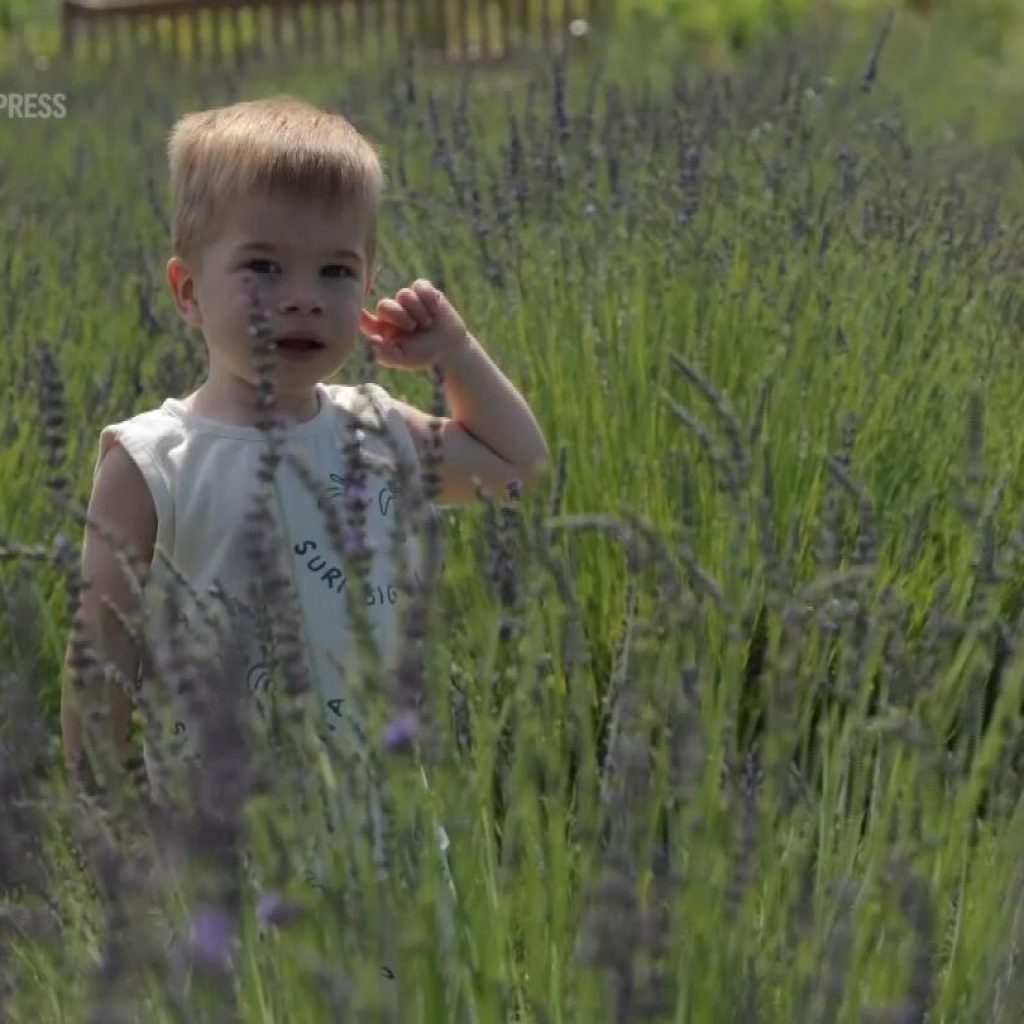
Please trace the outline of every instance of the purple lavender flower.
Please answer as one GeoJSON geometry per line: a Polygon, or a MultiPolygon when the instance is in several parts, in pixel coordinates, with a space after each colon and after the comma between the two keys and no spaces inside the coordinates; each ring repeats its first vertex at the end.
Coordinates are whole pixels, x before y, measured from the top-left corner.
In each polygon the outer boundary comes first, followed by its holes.
{"type": "Polygon", "coordinates": [[[411,748],[418,732],[419,723],[416,711],[406,710],[396,715],[384,730],[383,743],[386,750],[392,753],[406,752],[411,748]]]}
{"type": "Polygon", "coordinates": [[[362,507],[367,507],[370,501],[370,486],[367,476],[363,475],[357,480],[349,485],[347,489],[348,502],[353,503],[357,502],[362,507]]]}
{"type": "Polygon", "coordinates": [[[260,923],[281,926],[285,926],[292,923],[300,918],[303,912],[301,907],[288,900],[280,893],[276,891],[270,891],[261,895],[257,908],[257,918],[260,923]]]}
{"type": "Polygon", "coordinates": [[[345,529],[343,536],[344,552],[347,557],[353,558],[370,554],[374,551],[376,547],[375,543],[367,538],[364,533],[361,537],[359,531],[350,529],[345,529]]]}
{"type": "Polygon", "coordinates": [[[192,955],[198,963],[211,966],[226,967],[230,965],[230,955],[234,932],[234,923],[230,915],[219,907],[202,907],[193,918],[189,942],[189,948],[192,955]]]}

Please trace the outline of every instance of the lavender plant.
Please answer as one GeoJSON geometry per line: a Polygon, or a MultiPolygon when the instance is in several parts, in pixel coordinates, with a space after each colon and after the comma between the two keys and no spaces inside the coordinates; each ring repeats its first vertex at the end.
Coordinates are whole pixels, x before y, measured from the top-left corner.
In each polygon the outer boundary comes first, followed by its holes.
{"type": "MultiPolygon", "coordinates": [[[[170,564],[121,562],[140,592],[159,596],[123,627],[141,652],[141,680],[122,680],[80,639],[69,667],[87,704],[88,762],[69,780],[56,741],[61,657],[81,594],[78,546],[98,427],[192,386],[203,362],[159,283],[165,235],[161,133],[177,109],[281,85],[281,68],[175,81],[134,66],[78,86],[113,115],[102,144],[81,123],[27,124],[0,139],[5,404],[0,431],[0,1020],[817,1021],[1013,1019],[1020,995],[1022,687],[1021,463],[1015,438],[1024,227],[1010,100],[1003,133],[980,137],[917,89],[914,28],[897,18],[846,38],[793,35],[724,68],[693,61],[667,35],[644,61],[619,44],[581,61],[455,74],[420,63],[381,68],[379,78],[288,74],[288,86],[341,106],[383,142],[392,173],[382,221],[382,292],[421,272],[447,290],[538,411],[559,458],[544,489],[488,495],[457,511],[437,505],[438,454],[409,465],[368,394],[345,442],[347,472],[330,496],[298,460],[288,463],[319,501],[334,556],[358,582],[370,563],[365,528],[372,441],[384,442],[401,506],[389,544],[400,571],[402,626],[397,662],[382,663],[357,586],[347,606],[354,652],[344,682],[363,712],[351,737],[327,737],[318,716],[268,493],[284,462],[258,291],[253,292],[252,332],[266,445],[246,527],[259,580],[255,618],[217,594],[198,595],[170,564]],[[145,763],[126,774],[114,755],[103,693],[118,685],[132,696],[152,775],[174,780],[167,796],[151,791],[145,763]],[[264,721],[240,676],[240,645],[254,630],[268,647],[264,721]],[[407,535],[423,539],[422,564],[405,559],[407,535]]],[[[338,379],[373,382],[443,418],[444,380],[383,371],[359,352],[338,379]]],[[[1001,105],[953,46],[943,63],[995,112],[1001,105]]]]}

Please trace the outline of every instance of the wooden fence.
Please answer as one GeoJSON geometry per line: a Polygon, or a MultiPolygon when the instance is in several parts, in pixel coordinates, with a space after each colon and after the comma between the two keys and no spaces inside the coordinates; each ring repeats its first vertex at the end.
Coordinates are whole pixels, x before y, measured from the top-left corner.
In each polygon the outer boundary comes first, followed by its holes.
{"type": "Polygon", "coordinates": [[[396,50],[412,47],[459,59],[501,58],[524,50],[558,48],[593,31],[608,0],[148,0],[63,0],[63,46],[66,57],[110,58],[144,49],[186,60],[243,61],[248,55],[263,56],[290,50],[309,56],[332,54],[347,44],[396,50]]]}

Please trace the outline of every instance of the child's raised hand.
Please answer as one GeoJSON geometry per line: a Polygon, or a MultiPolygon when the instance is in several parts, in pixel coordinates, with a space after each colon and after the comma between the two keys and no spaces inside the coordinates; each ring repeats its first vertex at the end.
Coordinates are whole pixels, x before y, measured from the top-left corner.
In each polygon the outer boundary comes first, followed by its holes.
{"type": "Polygon", "coordinates": [[[465,348],[470,343],[470,335],[461,317],[445,296],[426,279],[418,279],[409,287],[400,289],[393,298],[380,299],[375,315],[363,309],[360,315],[360,329],[372,344],[377,362],[384,367],[411,370],[429,369],[435,363],[445,364],[447,360],[465,348]]]}

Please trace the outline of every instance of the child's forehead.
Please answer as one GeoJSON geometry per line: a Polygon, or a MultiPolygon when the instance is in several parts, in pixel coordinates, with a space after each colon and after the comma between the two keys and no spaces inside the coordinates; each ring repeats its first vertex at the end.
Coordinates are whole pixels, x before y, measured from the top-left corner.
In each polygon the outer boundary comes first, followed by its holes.
{"type": "Polygon", "coordinates": [[[367,204],[354,199],[330,201],[275,194],[247,195],[233,201],[225,212],[224,223],[226,233],[237,239],[244,236],[247,241],[273,243],[292,246],[306,244],[314,246],[327,239],[337,239],[352,243],[364,243],[371,221],[367,204]]]}

